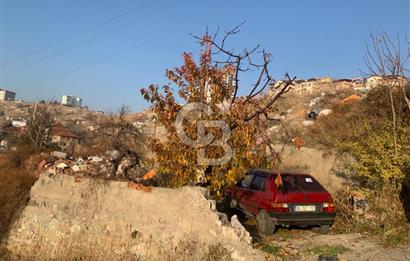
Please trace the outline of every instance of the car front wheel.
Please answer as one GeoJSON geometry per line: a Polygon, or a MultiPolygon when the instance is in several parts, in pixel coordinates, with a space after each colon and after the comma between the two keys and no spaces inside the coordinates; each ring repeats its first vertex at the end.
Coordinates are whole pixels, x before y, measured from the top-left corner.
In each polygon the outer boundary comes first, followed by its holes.
{"type": "Polygon", "coordinates": [[[274,233],[275,229],[275,223],[266,211],[267,210],[261,209],[263,210],[260,210],[256,218],[257,220],[257,224],[258,232],[262,235],[270,235],[274,233]]]}

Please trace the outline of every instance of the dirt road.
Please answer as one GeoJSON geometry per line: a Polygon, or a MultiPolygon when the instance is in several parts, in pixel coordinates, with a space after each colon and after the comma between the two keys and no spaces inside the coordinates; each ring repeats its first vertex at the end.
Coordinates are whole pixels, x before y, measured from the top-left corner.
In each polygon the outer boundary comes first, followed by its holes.
{"type": "Polygon", "coordinates": [[[379,244],[373,239],[361,234],[330,234],[324,235],[318,234],[308,229],[294,229],[280,228],[273,236],[260,237],[255,234],[254,220],[250,219],[244,222],[248,230],[252,231],[255,241],[255,246],[267,252],[271,252],[271,254],[267,254],[267,260],[299,260],[316,261],[321,253],[327,256],[331,256],[336,255],[340,260],[359,261],[387,261],[389,260],[406,261],[410,260],[410,245],[391,247],[385,247],[379,244]]]}

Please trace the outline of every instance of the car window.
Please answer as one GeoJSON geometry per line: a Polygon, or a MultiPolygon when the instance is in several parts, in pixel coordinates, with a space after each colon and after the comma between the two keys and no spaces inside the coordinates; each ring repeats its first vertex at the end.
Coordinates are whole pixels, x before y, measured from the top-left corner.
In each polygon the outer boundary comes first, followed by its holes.
{"type": "Polygon", "coordinates": [[[242,181],[241,180],[240,186],[244,188],[249,188],[252,181],[254,175],[252,174],[246,174],[246,175],[242,181]]]}
{"type": "Polygon", "coordinates": [[[257,175],[253,180],[251,184],[250,189],[256,190],[259,191],[264,191],[264,189],[265,177],[257,175]]]}
{"type": "Polygon", "coordinates": [[[283,189],[287,191],[298,191],[302,192],[305,191],[314,192],[321,191],[325,191],[325,189],[321,186],[322,185],[318,182],[312,177],[308,175],[284,175],[282,179],[283,181],[283,189]]]}

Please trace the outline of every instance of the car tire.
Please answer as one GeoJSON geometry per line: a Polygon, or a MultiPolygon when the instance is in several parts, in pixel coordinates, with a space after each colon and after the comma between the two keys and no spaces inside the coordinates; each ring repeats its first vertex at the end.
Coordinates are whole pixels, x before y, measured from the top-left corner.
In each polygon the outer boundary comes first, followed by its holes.
{"type": "Polygon", "coordinates": [[[266,211],[267,210],[261,209],[263,210],[260,210],[256,218],[257,220],[257,225],[258,233],[262,235],[270,235],[274,233],[275,231],[275,224],[273,220],[266,211]]]}
{"type": "Polygon", "coordinates": [[[230,208],[230,204],[231,196],[229,194],[225,194],[227,195],[224,195],[222,203],[222,206],[223,210],[227,210],[230,208]]]}
{"type": "Polygon", "coordinates": [[[330,229],[330,226],[328,225],[320,225],[322,226],[314,227],[313,226],[312,231],[319,234],[328,234],[330,229]]]}
{"type": "Polygon", "coordinates": [[[321,226],[315,226],[311,228],[313,232],[318,233],[319,233],[320,227],[321,226]]]}
{"type": "Polygon", "coordinates": [[[231,195],[229,194],[228,194],[224,196],[223,201],[223,206],[225,210],[233,209],[237,207],[237,201],[232,199],[231,195]]]}
{"type": "Polygon", "coordinates": [[[229,202],[229,206],[231,209],[235,209],[238,205],[238,203],[236,199],[234,199],[230,198],[229,202]]]}
{"type": "Polygon", "coordinates": [[[328,225],[321,225],[319,229],[319,233],[322,234],[328,234],[330,229],[330,226],[328,225]]]}

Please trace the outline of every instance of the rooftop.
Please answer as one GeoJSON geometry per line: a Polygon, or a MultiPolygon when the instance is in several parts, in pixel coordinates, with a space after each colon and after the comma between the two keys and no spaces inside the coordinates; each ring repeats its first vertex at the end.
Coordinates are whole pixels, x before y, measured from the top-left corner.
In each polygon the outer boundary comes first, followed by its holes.
{"type": "Polygon", "coordinates": [[[58,123],[57,123],[52,126],[52,131],[51,131],[53,136],[57,136],[69,138],[79,139],[79,137],[71,132],[71,130],[67,127],[62,124],[58,123]]]}

